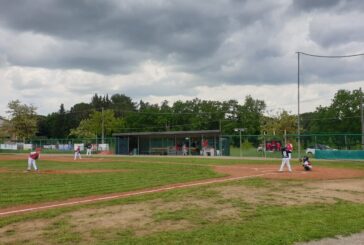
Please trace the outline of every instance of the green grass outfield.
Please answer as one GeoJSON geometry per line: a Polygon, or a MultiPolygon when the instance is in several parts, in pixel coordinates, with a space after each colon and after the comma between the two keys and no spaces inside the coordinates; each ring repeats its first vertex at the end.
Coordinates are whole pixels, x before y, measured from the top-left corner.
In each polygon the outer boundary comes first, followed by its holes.
{"type": "Polygon", "coordinates": [[[91,169],[114,170],[126,170],[121,172],[70,174],[38,174],[25,171],[27,164],[25,160],[18,160],[4,161],[0,162],[0,169],[6,169],[7,173],[0,173],[0,208],[10,207],[16,205],[67,199],[67,198],[82,197],[92,195],[131,191],[145,188],[161,186],[168,184],[185,182],[195,180],[205,179],[222,176],[223,175],[213,172],[209,166],[178,164],[178,159],[176,164],[165,164],[166,160],[148,159],[142,158],[136,162],[130,158],[125,158],[117,162],[101,162],[95,163],[83,161],[57,162],[39,160],[37,164],[41,171],[54,170],[87,170],[91,169]]]}
{"type": "MultiPolygon", "coordinates": [[[[303,192],[302,197],[314,199],[305,204],[300,202],[301,192],[306,184],[324,182],[320,180],[267,180],[258,178],[244,180],[138,196],[122,199],[48,210],[5,217],[0,217],[0,244],[227,244],[292,244],[299,241],[305,241],[338,235],[347,235],[364,230],[364,204],[335,197],[321,196],[318,187],[313,186],[309,189],[320,194],[313,198],[303,192]]],[[[124,172],[76,174],[45,174],[23,173],[27,162],[18,160],[0,161],[0,169],[6,169],[7,173],[0,173],[0,208],[18,205],[66,199],[91,195],[129,191],[200,179],[222,176],[212,171],[210,165],[244,164],[249,163],[264,164],[268,163],[279,164],[279,160],[250,160],[203,158],[156,158],[132,157],[134,158],[119,158],[121,161],[97,163],[69,161],[69,163],[38,160],[40,170],[107,169],[128,170],[124,172]]],[[[314,165],[327,167],[364,169],[364,162],[317,161],[314,165]]],[[[350,193],[355,196],[363,193],[350,193]]]]}

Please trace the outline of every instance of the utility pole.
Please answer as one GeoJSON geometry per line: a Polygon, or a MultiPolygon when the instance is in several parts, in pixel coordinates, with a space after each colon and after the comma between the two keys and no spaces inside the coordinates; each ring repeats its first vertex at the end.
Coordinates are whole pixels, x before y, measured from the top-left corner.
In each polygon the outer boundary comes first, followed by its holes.
{"type": "Polygon", "coordinates": [[[297,82],[298,88],[298,111],[297,122],[297,126],[298,144],[298,159],[300,159],[300,147],[301,149],[300,142],[300,52],[297,52],[298,64],[297,82]]]}
{"type": "MultiPolygon", "coordinates": [[[[297,73],[298,81],[298,119],[297,123],[298,127],[297,131],[298,137],[298,156],[300,159],[300,54],[307,56],[318,58],[349,58],[353,57],[364,56],[364,53],[345,55],[320,55],[312,54],[301,52],[295,52],[297,53],[298,61],[298,75],[297,73]]],[[[361,114],[361,124],[362,128],[361,132],[362,138],[362,148],[364,151],[364,129],[363,108],[363,94],[360,87],[360,98],[361,102],[360,106],[361,114]]]]}
{"type": "Polygon", "coordinates": [[[263,152],[264,150],[264,156],[266,159],[266,131],[263,131],[264,139],[264,145],[263,148],[264,146],[263,152]]]}
{"type": "Polygon", "coordinates": [[[360,89],[360,103],[361,119],[361,128],[362,140],[361,142],[362,146],[363,151],[364,149],[364,117],[363,106],[364,108],[363,102],[364,104],[363,99],[363,92],[361,88],[360,89]]]}
{"type": "Polygon", "coordinates": [[[104,144],[104,109],[102,106],[102,144],[104,144]]]}
{"type": "Polygon", "coordinates": [[[222,128],[221,124],[222,122],[220,118],[219,123],[219,152],[221,157],[223,155],[222,148],[222,128]]]}
{"type": "Polygon", "coordinates": [[[239,130],[239,137],[240,135],[239,139],[239,143],[240,153],[240,157],[242,157],[242,153],[241,144],[241,130],[239,130]]]}
{"type": "Polygon", "coordinates": [[[285,128],[284,133],[284,146],[288,145],[287,144],[287,133],[285,128]]]}
{"type": "Polygon", "coordinates": [[[239,147],[240,157],[242,157],[242,147],[241,149],[242,143],[241,145],[242,139],[241,132],[247,130],[244,128],[235,128],[234,131],[239,132],[239,147]]]}

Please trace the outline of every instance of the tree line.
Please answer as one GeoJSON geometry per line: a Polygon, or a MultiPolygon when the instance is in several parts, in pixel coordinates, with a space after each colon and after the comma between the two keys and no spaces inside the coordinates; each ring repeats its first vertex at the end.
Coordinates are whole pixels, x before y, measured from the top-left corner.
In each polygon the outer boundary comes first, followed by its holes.
{"type": "MultiPolygon", "coordinates": [[[[8,112],[9,120],[4,123],[0,131],[1,137],[12,135],[18,139],[45,138],[82,138],[100,136],[108,137],[117,132],[153,132],[157,131],[206,130],[220,129],[223,135],[233,135],[235,128],[244,128],[244,135],[254,135],[267,134],[271,135],[296,134],[297,130],[297,115],[283,109],[273,115],[268,115],[265,101],[247,96],[241,105],[237,100],[217,101],[196,99],[184,101],[177,101],[171,104],[167,101],[157,104],[141,101],[135,102],[129,97],[123,94],[103,95],[94,94],[89,103],[77,103],[67,111],[62,103],[58,111],[45,115],[37,115],[35,106],[23,104],[18,100],[8,102],[8,112]]],[[[301,133],[361,133],[360,112],[361,90],[338,90],[329,106],[318,106],[314,112],[305,113],[301,115],[301,133]]]]}

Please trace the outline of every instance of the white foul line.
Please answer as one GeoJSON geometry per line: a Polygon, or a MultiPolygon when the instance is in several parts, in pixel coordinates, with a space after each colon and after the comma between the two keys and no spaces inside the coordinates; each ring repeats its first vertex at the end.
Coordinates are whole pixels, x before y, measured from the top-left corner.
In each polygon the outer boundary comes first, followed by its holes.
{"type": "Polygon", "coordinates": [[[21,209],[12,211],[0,212],[0,216],[3,216],[11,214],[16,214],[26,212],[39,210],[60,207],[87,203],[99,201],[121,198],[146,194],[171,190],[202,185],[217,183],[242,179],[263,176],[269,174],[274,174],[277,172],[272,172],[270,173],[266,173],[254,175],[228,178],[224,179],[212,180],[204,182],[186,184],[175,186],[167,187],[163,187],[158,189],[148,190],[137,192],[129,193],[125,193],[103,197],[89,199],[76,201],[65,202],[63,203],[47,205],[30,208],[21,209]]]}

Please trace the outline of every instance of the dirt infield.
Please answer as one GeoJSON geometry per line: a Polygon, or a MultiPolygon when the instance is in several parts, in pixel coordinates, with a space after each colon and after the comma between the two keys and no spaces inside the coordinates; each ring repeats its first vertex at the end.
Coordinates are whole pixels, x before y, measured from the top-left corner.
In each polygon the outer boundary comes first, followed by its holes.
{"type": "MultiPolygon", "coordinates": [[[[217,172],[229,175],[225,177],[182,183],[173,184],[161,187],[129,192],[104,195],[91,196],[54,202],[14,207],[0,210],[0,217],[2,216],[33,211],[58,207],[88,203],[99,201],[133,196],[165,191],[217,183],[228,181],[244,179],[258,177],[270,179],[290,179],[294,180],[303,179],[320,179],[324,180],[345,179],[364,177],[364,170],[336,168],[320,167],[314,167],[313,171],[304,171],[301,166],[293,166],[293,173],[285,172],[278,172],[279,164],[268,164],[264,165],[260,164],[246,164],[242,165],[218,166],[209,165],[217,172]]],[[[72,174],[95,173],[118,172],[124,172],[127,170],[97,169],[78,169],[74,170],[43,170],[36,173],[39,174],[72,174]]],[[[74,158],[67,156],[60,156],[44,155],[41,160],[49,160],[63,162],[68,162],[74,158]]],[[[120,161],[122,159],[112,158],[107,158],[92,157],[76,161],[79,162],[83,161],[88,162],[120,161]]],[[[21,155],[4,155],[0,156],[0,160],[13,160],[26,159],[27,155],[23,154],[21,155]]],[[[0,173],[6,172],[6,169],[0,169],[0,173]]]]}
{"type": "Polygon", "coordinates": [[[227,174],[234,177],[247,176],[259,173],[272,173],[263,176],[263,178],[274,179],[343,179],[360,177],[364,177],[364,170],[348,169],[337,168],[319,167],[314,167],[312,171],[304,171],[301,166],[297,166],[293,167],[293,171],[291,173],[286,171],[284,172],[278,172],[279,165],[247,165],[243,165],[221,166],[215,166],[214,169],[218,172],[227,174]]]}
{"type": "MultiPolygon", "coordinates": [[[[314,171],[310,172],[303,171],[301,167],[295,167],[292,173],[286,172],[281,173],[277,171],[277,167],[270,165],[235,165],[231,166],[214,166],[214,170],[218,172],[230,175],[226,177],[182,183],[173,184],[162,187],[148,189],[144,190],[121,193],[117,193],[105,195],[90,196],[81,198],[75,198],[67,200],[54,202],[22,206],[14,207],[0,210],[0,216],[16,214],[27,212],[59,207],[89,203],[133,196],[167,191],[169,190],[186,188],[230,181],[258,177],[273,179],[345,179],[357,177],[364,177],[364,170],[334,169],[330,168],[316,167],[314,171]]],[[[70,173],[70,171],[53,171],[55,174],[70,173]]],[[[84,170],[72,170],[73,173],[79,173],[86,172],[84,170]]],[[[85,170],[87,171],[96,172],[101,172],[106,170],[85,170]]],[[[107,170],[111,172],[115,170],[107,170]]],[[[47,174],[47,170],[43,172],[47,174]]]]}
{"type": "MultiPolygon", "coordinates": [[[[204,164],[204,166],[209,166],[213,167],[215,171],[226,174],[232,177],[243,177],[251,175],[262,174],[264,178],[275,179],[340,179],[362,177],[364,176],[364,170],[338,168],[314,167],[313,171],[304,171],[301,166],[293,166],[293,173],[285,172],[277,174],[265,174],[271,172],[277,173],[280,164],[278,162],[275,164],[269,164],[265,165],[259,164],[249,164],[225,166],[219,166],[204,164]]],[[[104,157],[95,155],[91,157],[85,157],[81,159],[73,160],[73,156],[69,155],[49,155],[41,155],[41,160],[60,162],[68,162],[72,161],[79,162],[108,162],[121,161],[121,158],[104,157]]],[[[93,169],[85,170],[85,169],[81,170],[42,170],[37,173],[44,174],[72,174],[95,173],[120,172],[125,172],[126,170],[93,169]]],[[[27,160],[27,154],[17,154],[15,155],[0,155],[0,160],[27,160]]],[[[147,162],[134,159],[127,159],[128,162],[145,163],[147,162]]],[[[153,161],[153,163],[158,163],[171,164],[171,162],[165,162],[153,161]]],[[[0,174],[8,171],[5,169],[0,169],[0,174]]],[[[181,165],[186,163],[177,163],[181,165]]]]}

